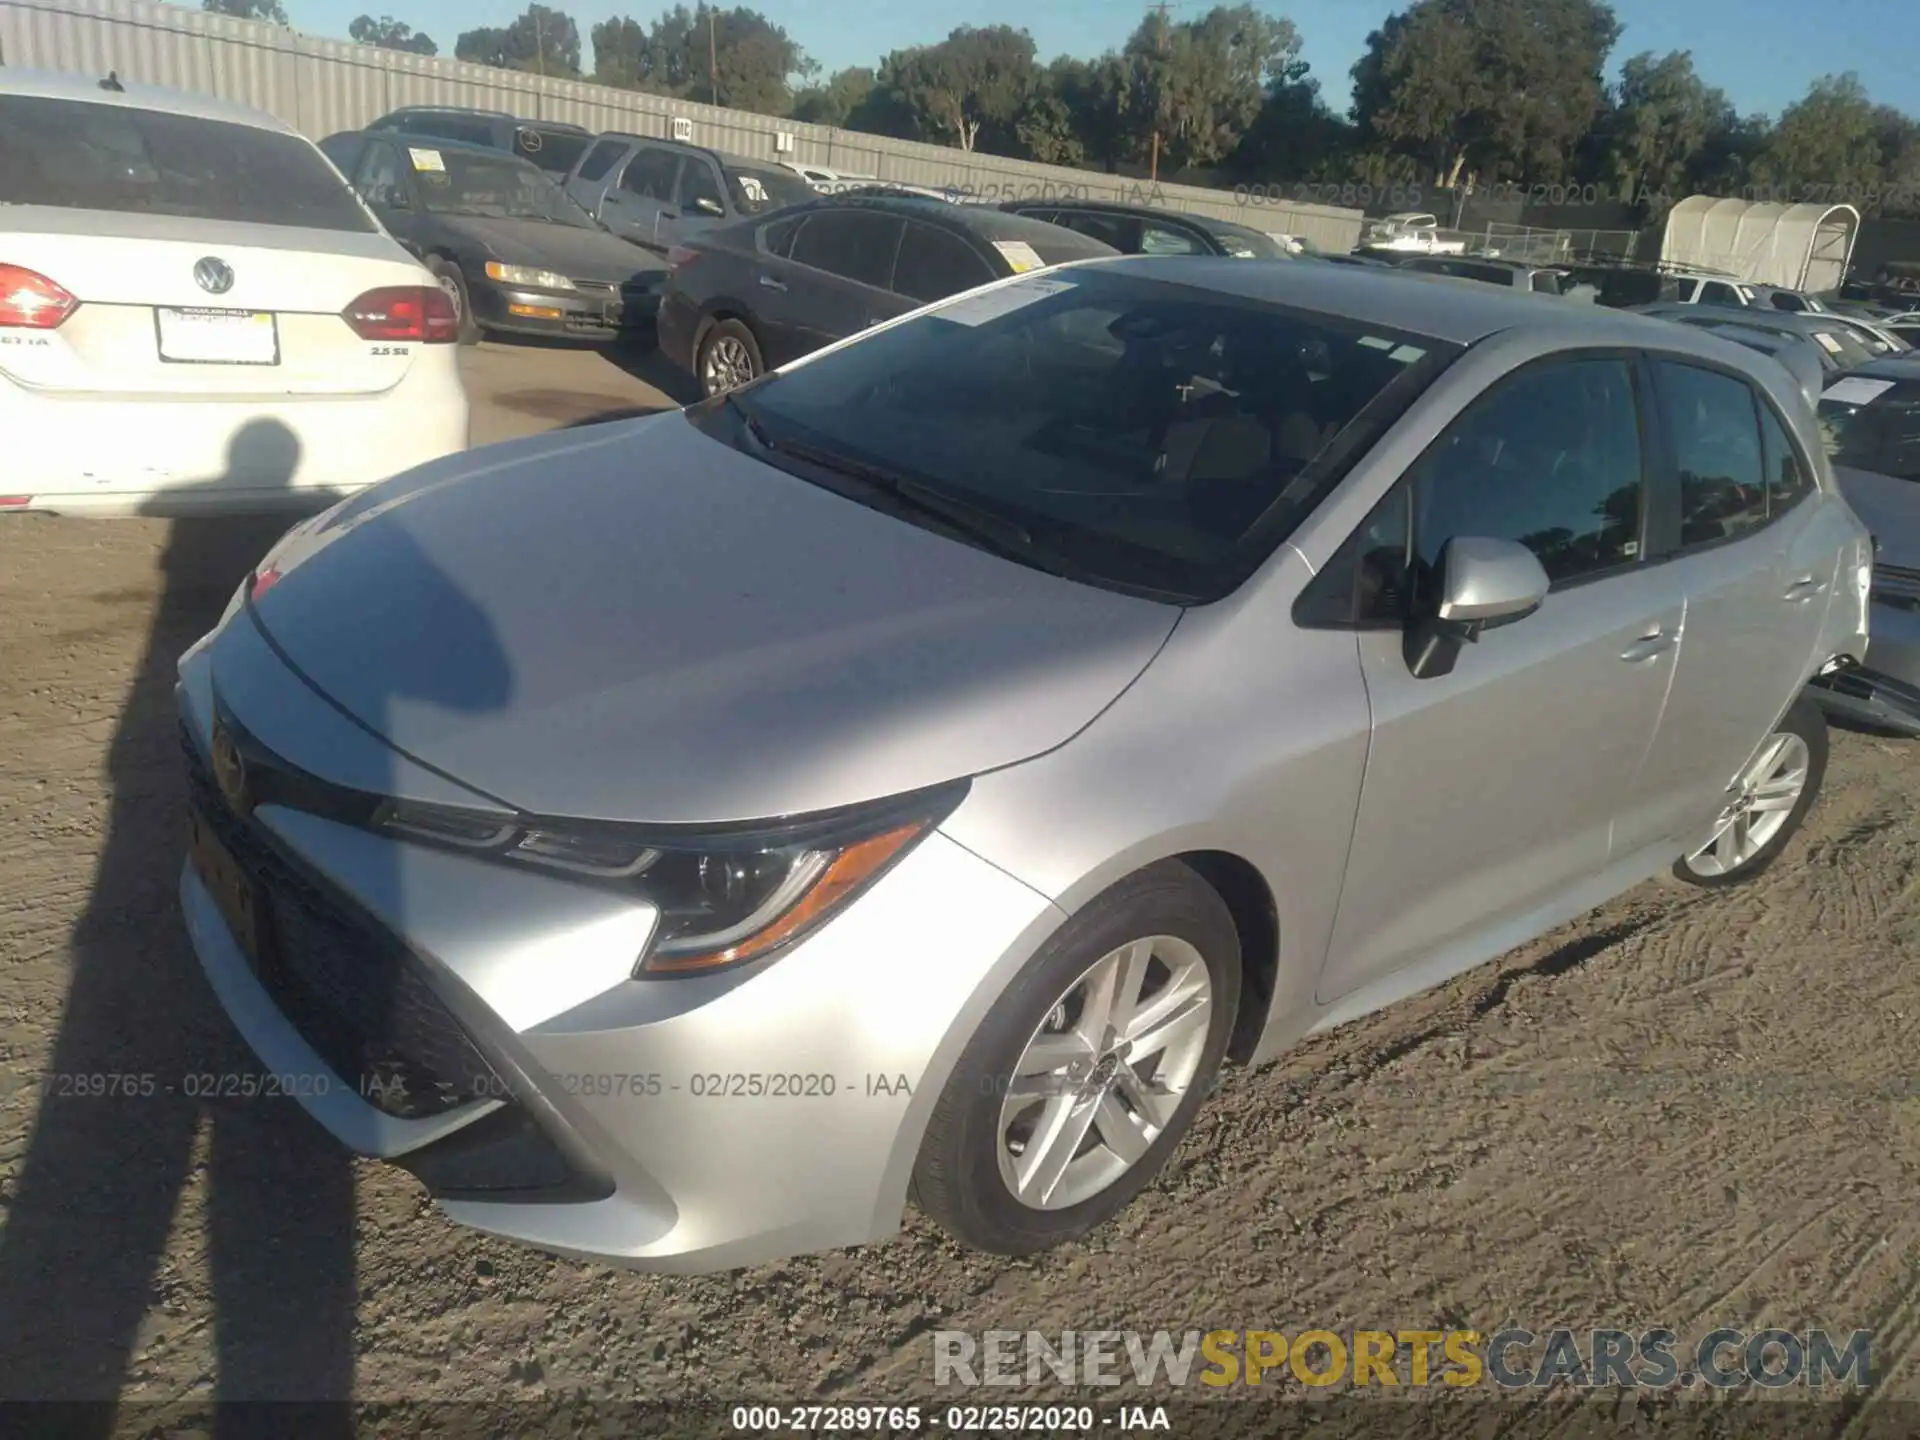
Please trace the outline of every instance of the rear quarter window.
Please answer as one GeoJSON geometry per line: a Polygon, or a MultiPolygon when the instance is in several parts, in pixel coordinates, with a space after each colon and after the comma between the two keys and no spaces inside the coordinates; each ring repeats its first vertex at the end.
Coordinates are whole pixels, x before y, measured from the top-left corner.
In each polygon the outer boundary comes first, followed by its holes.
{"type": "Polygon", "coordinates": [[[368,233],[375,228],[341,178],[312,145],[300,137],[253,126],[125,106],[40,97],[0,96],[0,205],[30,205],[368,233]]]}

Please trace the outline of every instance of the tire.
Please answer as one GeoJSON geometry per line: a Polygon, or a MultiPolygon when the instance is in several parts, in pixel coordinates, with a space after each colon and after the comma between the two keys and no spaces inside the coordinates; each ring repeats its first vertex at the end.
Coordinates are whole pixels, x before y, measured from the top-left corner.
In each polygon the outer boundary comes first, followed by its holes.
{"type": "Polygon", "coordinates": [[[918,1206],[959,1242],[991,1254],[1030,1255],[1086,1234],[1121,1211],[1159,1173],[1213,1087],[1233,1026],[1240,996],[1241,960],[1237,929],[1221,896],[1185,864],[1168,860],[1131,875],[1080,910],[1043,946],[990,1011],[968,1044],[932,1113],[913,1174],[913,1193],[918,1206]],[[1079,983],[1120,951],[1152,945],[1143,998],[1150,1003],[1183,977],[1191,996],[1203,971],[1207,1006],[1177,1043],[1112,1063],[1087,1050],[1076,1080],[1063,1073],[1038,1079],[1065,1086],[1036,1099],[1014,1092],[1014,1075],[1031,1042],[1054,1046],[1077,1047],[1076,1031],[1091,1022],[1092,1000],[1079,983]],[[1089,1149],[1045,1196],[1038,1177],[1027,1200],[1015,1192],[1022,1165],[1039,1170],[1065,1150],[1032,1149],[1045,1117],[1090,1112],[1089,1149]],[[1133,1123],[1144,1081],[1159,1081],[1178,1097],[1158,1128],[1133,1123]],[[1108,1145],[1102,1126],[1127,1134],[1128,1157],[1108,1145]],[[1028,1127],[1018,1152],[1007,1141],[1028,1127]]]}
{"type": "Polygon", "coordinates": [[[696,347],[694,374],[703,395],[710,397],[742,385],[764,373],[765,369],[762,353],[752,332],[741,321],[728,319],[710,325],[701,336],[696,347]],[[724,372],[731,372],[734,378],[729,382],[724,379],[724,372]]]}
{"type": "Polygon", "coordinates": [[[458,318],[457,343],[461,345],[474,345],[481,338],[481,330],[473,315],[467,286],[457,264],[437,255],[427,257],[425,264],[455,304],[458,318]]]}
{"type": "Polygon", "coordinates": [[[1748,882],[1767,870],[1800,827],[1818,797],[1828,758],[1828,737],[1825,716],[1816,703],[1804,696],[1798,698],[1760,749],[1756,761],[1738,783],[1741,793],[1721,816],[1714,841],[1674,863],[1673,878],[1692,887],[1719,888],[1748,882]],[[1729,817],[1738,814],[1738,825],[1753,827],[1757,816],[1785,815],[1780,824],[1746,855],[1728,825],[1729,817]],[[1786,811],[1754,811],[1750,807],[1753,798],[1786,799],[1785,787],[1794,771],[1799,770],[1798,790],[1786,811]]]}

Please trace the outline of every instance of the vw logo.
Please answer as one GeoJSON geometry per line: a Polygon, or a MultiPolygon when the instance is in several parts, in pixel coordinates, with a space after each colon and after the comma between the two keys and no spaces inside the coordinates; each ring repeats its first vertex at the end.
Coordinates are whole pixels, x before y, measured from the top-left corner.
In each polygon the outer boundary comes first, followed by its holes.
{"type": "Polygon", "coordinates": [[[248,809],[246,765],[240,751],[228,732],[223,728],[217,728],[212,740],[211,755],[214,776],[222,794],[237,814],[244,815],[248,809]]]}
{"type": "Polygon", "coordinates": [[[193,278],[202,289],[212,294],[223,294],[232,287],[235,277],[232,268],[225,262],[216,257],[209,256],[201,259],[193,266],[193,278]]]}

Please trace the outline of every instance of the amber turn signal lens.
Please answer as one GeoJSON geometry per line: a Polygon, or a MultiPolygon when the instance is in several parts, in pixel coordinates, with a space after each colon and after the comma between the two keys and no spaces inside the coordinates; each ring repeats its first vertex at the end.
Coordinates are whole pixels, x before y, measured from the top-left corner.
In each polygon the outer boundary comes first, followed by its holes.
{"type": "Polygon", "coordinates": [[[914,822],[858,842],[840,851],[810,889],[762,930],[724,949],[689,955],[649,956],[639,968],[642,974],[678,974],[715,969],[736,964],[774,949],[826,917],[929,827],[926,822],[914,822]]]}

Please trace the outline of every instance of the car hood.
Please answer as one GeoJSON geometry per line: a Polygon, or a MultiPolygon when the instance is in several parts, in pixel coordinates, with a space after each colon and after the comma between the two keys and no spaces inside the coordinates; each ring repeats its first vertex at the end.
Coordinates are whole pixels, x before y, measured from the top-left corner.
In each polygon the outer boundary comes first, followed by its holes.
{"type": "MultiPolygon", "coordinates": [[[[1179,608],[1105,591],[1030,569],[911,525],[774,469],[707,436],[679,412],[501,444],[434,462],[375,487],[289,533],[265,563],[279,575],[252,603],[253,616],[285,660],[330,701],[409,756],[498,801],[543,815],[691,824],[770,818],[859,803],[1015,763],[1068,741],[1136,678],[1171,633],[1179,608]]],[[[287,756],[322,773],[322,757],[287,756]]]]}
{"type": "Polygon", "coordinates": [[[1920,569],[1920,483],[1836,465],[1833,471],[1846,501],[1879,544],[1875,560],[1909,569],[1920,569]]]}
{"type": "Polygon", "coordinates": [[[606,281],[617,285],[632,278],[653,282],[665,276],[665,261],[605,231],[525,219],[441,215],[435,218],[441,226],[496,261],[553,270],[572,278],[606,281]]]}

